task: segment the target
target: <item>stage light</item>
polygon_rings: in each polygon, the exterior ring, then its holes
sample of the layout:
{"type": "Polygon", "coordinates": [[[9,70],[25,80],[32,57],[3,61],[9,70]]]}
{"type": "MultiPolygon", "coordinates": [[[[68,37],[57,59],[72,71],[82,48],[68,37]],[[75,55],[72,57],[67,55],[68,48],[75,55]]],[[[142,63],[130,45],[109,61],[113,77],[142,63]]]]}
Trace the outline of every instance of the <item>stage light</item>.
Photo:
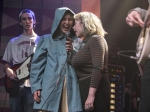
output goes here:
{"type": "Polygon", "coordinates": [[[110,104],[115,104],[115,100],[110,100],[110,104]]]}
{"type": "Polygon", "coordinates": [[[115,106],[114,105],[110,105],[110,109],[113,109],[111,110],[115,109],[115,106]]]}
{"type": "Polygon", "coordinates": [[[110,98],[115,98],[115,96],[116,95],[112,94],[111,93],[110,98]]]}
{"type": "Polygon", "coordinates": [[[111,83],[110,86],[111,87],[115,88],[115,84],[113,83],[111,83]]]}
{"type": "Polygon", "coordinates": [[[112,93],[115,93],[115,89],[110,89],[111,94],[112,93]]]}
{"type": "Polygon", "coordinates": [[[124,75],[123,77],[124,67],[122,66],[117,66],[109,65],[109,72],[110,88],[110,111],[108,112],[123,112],[124,110],[124,89],[123,91],[124,83],[124,75]]]}

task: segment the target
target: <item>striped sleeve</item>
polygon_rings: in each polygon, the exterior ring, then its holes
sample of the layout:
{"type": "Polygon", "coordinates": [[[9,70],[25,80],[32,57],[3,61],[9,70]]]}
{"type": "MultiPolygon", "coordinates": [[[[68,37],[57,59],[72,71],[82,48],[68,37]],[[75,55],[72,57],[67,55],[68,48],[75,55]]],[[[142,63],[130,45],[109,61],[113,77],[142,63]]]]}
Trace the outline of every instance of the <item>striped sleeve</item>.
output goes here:
{"type": "Polygon", "coordinates": [[[103,69],[105,56],[105,43],[103,37],[101,37],[95,36],[97,37],[92,37],[90,44],[89,42],[90,52],[91,54],[93,67],[91,76],[91,80],[90,87],[97,88],[98,88],[101,78],[102,72],[101,74],[101,70],[99,70],[102,69],[103,69]],[[97,69],[95,68],[101,68],[100,69],[97,69]]]}

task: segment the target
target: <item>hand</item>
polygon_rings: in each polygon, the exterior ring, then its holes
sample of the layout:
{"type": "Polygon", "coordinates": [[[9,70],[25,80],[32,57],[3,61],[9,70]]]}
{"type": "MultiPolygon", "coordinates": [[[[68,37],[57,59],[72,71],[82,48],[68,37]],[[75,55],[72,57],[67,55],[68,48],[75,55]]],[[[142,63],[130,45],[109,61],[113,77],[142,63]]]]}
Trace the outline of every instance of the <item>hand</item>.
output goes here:
{"type": "Polygon", "coordinates": [[[40,102],[41,100],[40,96],[41,98],[41,90],[36,90],[38,91],[35,91],[33,95],[34,95],[34,99],[36,102],[40,102]]]}
{"type": "Polygon", "coordinates": [[[95,96],[93,95],[89,95],[85,103],[85,110],[88,111],[92,111],[94,108],[94,102],[95,96]]]}
{"type": "Polygon", "coordinates": [[[74,42],[68,37],[67,36],[66,45],[66,50],[70,52],[72,52],[73,48],[72,42],[74,42]]]}
{"type": "Polygon", "coordinates": [[[134,27],[139,26],[143,27],[144,22],[143,21],[140,16],[140,14],[136,11],[132,10],[134,11],[132,11],[128,14],[126,18],[126,22],[129,26],[134,27]]]}
{"type": "Polygon", "coordinates": [[[17,80],[17,77],[15,73],[11,68],[7,68],[6,71],[7,76],[12,80],[17,80]]]}

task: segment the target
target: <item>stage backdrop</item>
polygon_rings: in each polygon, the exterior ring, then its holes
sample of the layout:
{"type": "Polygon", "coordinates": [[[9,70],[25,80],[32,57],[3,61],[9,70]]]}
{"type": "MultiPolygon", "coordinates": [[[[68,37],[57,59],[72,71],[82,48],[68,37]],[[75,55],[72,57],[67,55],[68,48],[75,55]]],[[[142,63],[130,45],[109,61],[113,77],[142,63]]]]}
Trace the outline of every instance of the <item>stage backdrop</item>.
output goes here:
{"type": "MultiPolygon", "coordinates": [[[[22,32],[21,28],[19,24],[18,16],[22,9],[31,9],[35,14],[37,22],[36,26],[35,31],[39,36],[50,33],[51,26],[53,21],[55,9],[59,7],[64,7],[62,6],[68,7],[74,11],[76,13],[83,11],[90,11],[94,13],[98,16],[100,17],[100,0],[3,0],[2,17],[2,24],[0,27],[1,27],[0,36],[0,59],[2,58],[5,48],[7,44],[10,39],[21,34],[22,32]]],[[[6,93],[4,87],[4,77],[5,75],[3,71],[3,66],[1,62],[0,64],[0,108],[1,106],[0,111],[4,106],[4,102],[6,108],[9,107],[8,102],[8,96],[7,94],[6,102],[5,104],[5,99],[6,93]]]]}

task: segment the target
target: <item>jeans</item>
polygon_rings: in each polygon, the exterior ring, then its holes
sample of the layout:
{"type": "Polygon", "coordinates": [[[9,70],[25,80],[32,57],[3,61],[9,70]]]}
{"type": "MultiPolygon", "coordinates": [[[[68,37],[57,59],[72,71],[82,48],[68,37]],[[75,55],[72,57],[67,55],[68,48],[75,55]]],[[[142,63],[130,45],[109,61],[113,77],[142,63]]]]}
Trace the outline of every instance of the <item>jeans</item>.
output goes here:
{"type": "Polygon", "coordinates": [[[34,101],[33,96],[31,92],[31,88],[29,87],[21,87],[17,88],[12,92],[9,94],[9,98],[10,110],[12,112],[38,112],[37,110],[33,109],[33,105],[34,101]]]}

